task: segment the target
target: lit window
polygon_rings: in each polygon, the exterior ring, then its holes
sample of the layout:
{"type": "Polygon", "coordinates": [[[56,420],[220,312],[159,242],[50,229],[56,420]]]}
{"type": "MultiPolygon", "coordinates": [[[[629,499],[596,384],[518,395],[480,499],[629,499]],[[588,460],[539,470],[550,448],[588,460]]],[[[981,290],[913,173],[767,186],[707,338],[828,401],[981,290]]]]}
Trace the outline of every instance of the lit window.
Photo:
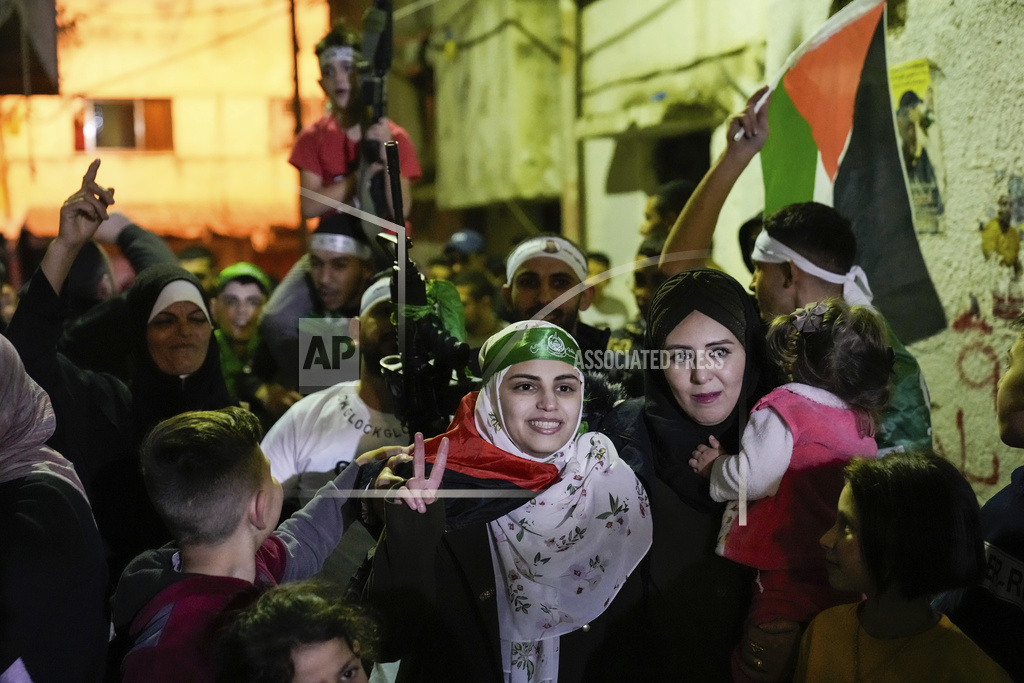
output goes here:
{"type": "Polygon", "coordinates": [[[173,150],[171,101],[166,99],[140,99],[136,100],[86,100],[81,116],[75,116],[75,151],[93,151],[97,149],[109,149],[163,151],[173,150]]]}

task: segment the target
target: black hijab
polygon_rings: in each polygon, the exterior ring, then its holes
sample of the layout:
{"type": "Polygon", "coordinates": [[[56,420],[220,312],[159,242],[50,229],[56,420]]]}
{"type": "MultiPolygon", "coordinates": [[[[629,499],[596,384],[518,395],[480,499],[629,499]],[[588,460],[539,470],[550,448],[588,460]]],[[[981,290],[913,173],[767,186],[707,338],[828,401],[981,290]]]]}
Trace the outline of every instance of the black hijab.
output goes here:
{"type": "Polygon", "coordinates": [[[138,553],[165,544],[171,537],[147,495],[138,461],[138,446],[149,430],[162,420],[186,411],[216,409],[236,404],[228,394],[220,368],[219,351],[213,334],[201,369],[183,379],[160,371],[150,355],[146,340],[146,330],[150,314],[164,286],[176,280],[186,280],[202,293],[200,283],[193,275],[174,264],[153,265],[141,273],[127,295],[127,329],[119,331],[126,336],[135,360],[135,369],[131,385],[131,422],[124,431],[126,451],[124,457],[113,460],[96,475],[92,502],[97,521],[110,550],[111,576],[116,578],[138,553]]]}
{"type": "Polygon", "coordinates": [[[719,271],[705,269],[684,271],[664,282],[652,299],[645,341],[646,349],[663,350],[667,336],[692,312],[699,311],[729,329],[743,346],[746,356],[742,388],[737,402],[729,416],[719,424],[707,426],[696,423],[679,406],[662,370],[649,370],[644,374],[645,392],[644,414],[653,440],[655,468],[659,477],[685,501],[698,508],[707,509],[718,506],[710,499],[708,481],[695,473],[688,463],[694,449],[714,436],[719,440],[725,453],[738,453],[740,438],[748,415],[756,402],[774,386],[775,372],[767,356],[764,331],[754,300],[735,279],[719,271]]]}
{"type": "Polygon", "coordinates": [[[129,292],[127,300],[130,339],[136,362],[136,368],[131,386],[135,434],[137,442],[160,421],[187,411],[217,409],[237,404],[228,393],[220,366],[219,351],[215,337],[211,334],[206,356],[200,368],[183,379],[174,375],[167,375],[157,367],[148,350],[146,339],[146,331],[151,311],[164,287],[176,280],[184,280],[195,286],[202,296],[203,290],[197,278],[176,264],[159,264],[146,269],[139,276],[129,292]]]}

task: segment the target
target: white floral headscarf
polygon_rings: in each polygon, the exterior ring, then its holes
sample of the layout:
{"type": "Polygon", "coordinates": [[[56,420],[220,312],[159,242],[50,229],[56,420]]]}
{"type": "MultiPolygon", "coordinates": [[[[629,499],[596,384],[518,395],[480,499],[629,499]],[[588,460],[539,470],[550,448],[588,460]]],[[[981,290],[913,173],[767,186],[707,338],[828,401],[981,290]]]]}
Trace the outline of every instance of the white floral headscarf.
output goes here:
{"type": "MultiPolygon", "coordinates": [[[[561,478],[525,504],[488,524],[495,581],[499,588],[498,613],[505,680],[514,683],[536,683],[558,680],[559,637],[580,628],[602,614],[650,547],[653,529],[646,492],[628,465],[620,459],[610,440],[601,433],[574,434],[567,443],[542,461],[555,464],[561,478]]],[[[475,412],[477,430],[484,439],[516,457],[538,460],[519,449],[508,436],[497,391],[510,368],[520,361],[542,359],[572,365],[583,383],[583,374],[574,364],[580,348],[564,330],[544,321],[529,321],[508,327],[485,344],[481,352],[487,380],[478,397],[475,412]],[[505,357],[488,367],[487,359],[494,361],[502,344],[505,357]]]]}

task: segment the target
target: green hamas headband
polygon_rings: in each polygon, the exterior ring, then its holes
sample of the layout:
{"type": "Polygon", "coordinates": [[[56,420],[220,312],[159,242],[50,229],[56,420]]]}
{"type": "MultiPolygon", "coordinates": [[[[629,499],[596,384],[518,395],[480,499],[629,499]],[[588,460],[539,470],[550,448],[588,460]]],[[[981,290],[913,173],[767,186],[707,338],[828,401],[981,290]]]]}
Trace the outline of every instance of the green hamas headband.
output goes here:
{"type": "Polygon", "coordinates": [[[556,360],[571,364],[581,371],[582,353],[575,339],[560,327],[541,321],[530,321],[511,325],[488,340],[481,351],[481,363],[484,384],[498,372],[518,363],[534,360],[556,360]]]}

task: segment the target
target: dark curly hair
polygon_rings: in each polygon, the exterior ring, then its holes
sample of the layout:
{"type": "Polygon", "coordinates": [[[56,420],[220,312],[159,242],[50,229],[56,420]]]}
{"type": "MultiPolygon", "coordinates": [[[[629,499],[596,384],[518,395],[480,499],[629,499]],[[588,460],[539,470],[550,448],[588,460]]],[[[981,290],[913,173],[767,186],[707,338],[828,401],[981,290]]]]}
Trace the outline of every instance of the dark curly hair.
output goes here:
{"type": "Polygon", "coordinates": [[[819,304],[813,303],[792,313],[776,317],[772,322],[767,335],[769,353],[790,380],[827,390],[842,399],[861,414],[861,433],[872,434],[880,412],[888,402],[894,355],[888,340],[884,322],[872,308],[865,306],[850,306],[840,298],[832,297],[822,302],[823,314],[817,317],[809,312],[819,309],[819,304]],[[817,323],[803,324],[804,332],[798,329],[801,319],[808,316],[821,318],[817,323]]]}
{"type": "Polygon", "coordinates": [[[344,641],[356,656],[365,661],[374,659],[379,638],[378,623],[360,608],[345,601],[339,589],[328,584],[313,581],[287,584],[269,590],[240,612],[220,631],[218,645],[218,660],[221,668],[220,683],[289,683],[294,676],[293,648],[327,642],[337,639],[344,641]]]}

